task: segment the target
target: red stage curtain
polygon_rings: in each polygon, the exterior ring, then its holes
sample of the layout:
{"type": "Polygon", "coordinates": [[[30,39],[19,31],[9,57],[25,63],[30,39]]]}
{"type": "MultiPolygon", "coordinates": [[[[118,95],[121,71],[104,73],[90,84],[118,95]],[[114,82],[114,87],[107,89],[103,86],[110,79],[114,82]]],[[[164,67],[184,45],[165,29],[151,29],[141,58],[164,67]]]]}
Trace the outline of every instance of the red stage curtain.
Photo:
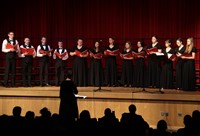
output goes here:
{"type": "MultiPolygon", "coordinates": [[[[29,1],[25,0],[15,1],[2,0],[0,7],[0,14],[1,18],[0,25],[0,35],[1,43],[5,37],[6,38],[8,31],[14,31],[17,39],[22,45],[24,37],[30,37],[32,42],[33,46],[37,47],[42,36],[46,36],[50,45],[56,49],[58,40],[63,40],[65,47],[69,49],[76,44],[76,39],[80,37],[83,38],[85,46],[91,48],[95,39],[101,39],[104,47],[108,42],[108,37],[114,37],[120,48],[123,48],[125,40],[130,40],[135,47],[137,40],[143,38],[146,44],[150,43],[151,36],[156,35],[160,38],[160,41],[163,45],[165,40],[170,37],[173,41],[173,46],[175,46],[175,39],[180,37],[184,39],[184,44],[186,44],[186,38],[191,36],[195,38],[195,44],[198,49],[200,48],[200,14],[199,10],[200,1],[196,0],[50,0],[35,0],[29,1]]],[[[196,68],[199,69],[199,63],[200,56],[197,55],[197,64],[196,68]]],[[[4,54],[0,52],[0,57],[3,59],[4,54]]],[[[4,67],[4,62],[0,63],[0,67],[4,67]]],[[[70,59],[67,64],[69,67],[71,64],[70,59]]],[[[118,64],[122,63],[119,58],[118,64]]],[[[37,62],[35,62],[35,66],[37,66],[37,62]]],[[[54,64],[52,60],[52,65],[54,64]]]]}

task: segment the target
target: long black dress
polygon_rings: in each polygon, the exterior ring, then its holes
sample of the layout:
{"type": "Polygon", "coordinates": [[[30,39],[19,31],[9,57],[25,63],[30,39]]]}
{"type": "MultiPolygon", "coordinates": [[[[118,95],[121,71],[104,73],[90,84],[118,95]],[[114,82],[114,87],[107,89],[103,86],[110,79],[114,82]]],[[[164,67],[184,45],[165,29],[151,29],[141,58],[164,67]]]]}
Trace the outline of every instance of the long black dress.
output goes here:
{"type": "MultiPolygon", "coordinates": [[[[107,55],[106,59],[105,68],[105,84],[109,86],[116,86],[117,84],[117,67],[116,56],[111,56],[107,55]]],[[[108,47],[105,49],[110,51],[114,51],[118,49],[119,49],[117,45],[113,45],[115,46],[112,48],[109,47],[109,44],[108,47]]]]}
{"type": "MultiPolygon", "coordinates": [[[[148,59],[147,69],[148,71],[148,78],[147,82],[148,86],[160,88],[160,82],[161,66],[161,57],[156,55],[157,54],[149,54],[147,59],[148,59]]],[[[156,47],[158,49],[162,49],[162,45],[158,43],[153,47],[156,47]]],[[[147,45],[147,49],[149,49],[153,48],[152,44],[148,46],[147,45]]]]}
{"type": "MultiPolygon", "coordinates": [[[[145,85],[144,74],[145,76],[145,68],[146,70],[145,65],[145,61],[144,59],[146,58],[143,58],[139,57],[141,58],[137,58],[135,59],[134,72],[134,80],[133,78],[134,82],[134,86],[137,87],[144,87],[145,85]]],[[[145,52],[145,50],[143,49],[139,52],[137,48],[135,51],[137,53],[145,52]]]]}
{"type": "MultiPolygon", "coordinates": [[[[103,85],[103,72],[102,59],[95,59],[93,56],[90,64],[88,82],[89,82],[88,84],[92,86],[99,86],[99,87],[103,85]]],[[[93,48],[93,50],[89,50],[94,54],[98,54],[101,53],[102,55],[102,51],[100,51],[96,52],[93,48]]]]}
{"type": "Polygon", "coordinates": [[[174,54],[174,53],[173,49],[171,49],[167,52],[166,53],[166,49],[163,50],[164,55],[162,68],[161,75],[161,80],[160,78],[161,84],[161,88],[168,89],[172,89],[173,87],[173,62],[172,60],[168,58],[167,54],[170,53],[170,54],[174,54]]]}
{"type": "MultiPolygon", "coordinates": [[[[122,66],[121,82],[121,83],[126,86],[128,85],[129,86],[131,85],[132,87],[133,83],[133,60],[123,59],[122,66]]],[[[122,54],[124,54],[131,53],[132,55],[132,50],[128,51],[130,52],[123,51],[122,54]]]]}
{"type": "Polygon", "coordinates": [[[76,86],[72,80],[65,80],[61,83],[60,88],[60,101],[59,114],[61,118],[65,121],[67,120],[68,121],[75,121],[75,119],[77,119],[79,114],[78,113],[77,97],[76,99],[75,94],[78,94],[78,91],[76,86]]]}
{"type": "MultiPolygon", "coordinates": [[[[182,90],[187,91],[193,91],[197,90],[195,88],[196,84],[195,69],[195,60],[193,59],[182,59],[184,60],[183,65],[183,78],[182,82],[183,80],[182,90]]],[[[197,48],[193,47],[191,53],[189,54],[196,53],[196,49],[197,48]]]]}
{"type": "MultiPolygon", "coordinates": [[[[80,57],[75,55],[73,58],[72,68],[73,74],[73,78],[72,78],[76,85],[79,86],[87,86],[87,73],[88,69],[87,58],[83,57],[80,57]]],[[[83,46],[82,47],[81,49],[78,49],[76,45],[71,51],[71,52],[75,52],[73,51],[78,50],[79,52],[83,52],[83,51],[87,50],[87,48],[83,46]]]]}
{"type": "MultiPolygon", "coordinates": [[[[183,69],[183,59],[179,58],[178,59],[176,62],[175,78],[176,85],[176,89],[182,89],[182,83],[183,69]]],[[[185,51],[185,47],[182,47],[180,50],[179,48],[179,47],[175,49],[175,53],[177,54],[178,53],[183,54],[185,51]]]]}

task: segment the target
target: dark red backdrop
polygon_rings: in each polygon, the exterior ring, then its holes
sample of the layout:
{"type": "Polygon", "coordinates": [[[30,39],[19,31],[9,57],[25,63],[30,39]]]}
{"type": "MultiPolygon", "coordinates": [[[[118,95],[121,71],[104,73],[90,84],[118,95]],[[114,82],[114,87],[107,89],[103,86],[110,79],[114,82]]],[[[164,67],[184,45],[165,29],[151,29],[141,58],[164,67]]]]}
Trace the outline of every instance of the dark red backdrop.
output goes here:
{"type": "MultiPolygon", "coordinates": [[[[195,38],[195,44],[198,49],[200,48],[200,11],[198,10],[200,7],[200,1],[196,0],[31,0],[24,0],[12,1],[2,0],[0,7],[0,15],[1,19],[0,24],[0,37],[1,43],[5,37],[6,38],[8,31],[14,31],[19,42],[22,44],[24,37],[30,37],[33,44],[36,48],[40,41],[41,36],[46,36],[50,45],[55,48],[59,39],[63,40],[66,48],[69,49],[76,44],[76,39],[80,37],[84,39],[85,46],[89,47],[93,46],[94,39],[102,39],[103,46],[107,45],[108,37],[114,37],[117,43],[123,48],[124,42],[129,39],[133,44],[135,46],[137,40],[143,38],[146,43],[150,43],[151,35],[158,35],[162,44],[165,39],[170,38],[173,40],[173,44],[178,37],[184,38],[184,43],[186,38],[191,36],[195,38]]],[[[196,68],[199,69],[199,56],[197,53],[197,59],[196,68]]],[[[71,58],[66,65],[71,66],[71,58]]],[[[4,54],[0,52],[0,57],[3,58],[4,54]]],[[[119,60],[117,64],[121,65],[121,60],[119,60]]],[[[0,65],[0,67],[4,66],[4,61],[0,65]]],[[[35,66],[38,64],[35,60],[35,66]]],[[[53,61],[51,61],[52,65],[53,61]]]]}

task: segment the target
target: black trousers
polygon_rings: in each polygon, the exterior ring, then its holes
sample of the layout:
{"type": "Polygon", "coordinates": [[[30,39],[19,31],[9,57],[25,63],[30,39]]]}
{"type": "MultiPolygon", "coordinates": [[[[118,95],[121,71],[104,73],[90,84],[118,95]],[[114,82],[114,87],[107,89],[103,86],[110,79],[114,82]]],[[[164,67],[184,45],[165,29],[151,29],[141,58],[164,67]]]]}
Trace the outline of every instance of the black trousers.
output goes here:
{"type": "Polygon", "coordinates": [[[12,57],[11,59],[9,56],[6,56],[6,63],[4,80],[4,85],[7,85],[8,84],[9,74],[10,72],[11,74],[11,85],[14,86],[15,84],[15,79],[16,65],[16,58],[12,57]]]}
{"type": "Polygon", "coordinates": [[[31,85],[31,77],[32,67],[33,63],[31,62],[23,61],[22,59],[22,77],[23,85],[26,85],[28,81],[28,85],[31,85]]]}
{"type": "Polygon", "coordinates": [[[63,62],[58,62],[60,63],[56,63],[55,69],[56,67],[55,72],[55,85],[60,85],[60,84],[64,79],[64,72],[65,68],[63,62]]]}
{"type": "Polygon", "coordinates": [[[40,63],[39,61],[40,71],[40,85],[47,84],[48,84],[48,67],[49,63],[47,62],[45,62],[41,61],[40,63]]]}

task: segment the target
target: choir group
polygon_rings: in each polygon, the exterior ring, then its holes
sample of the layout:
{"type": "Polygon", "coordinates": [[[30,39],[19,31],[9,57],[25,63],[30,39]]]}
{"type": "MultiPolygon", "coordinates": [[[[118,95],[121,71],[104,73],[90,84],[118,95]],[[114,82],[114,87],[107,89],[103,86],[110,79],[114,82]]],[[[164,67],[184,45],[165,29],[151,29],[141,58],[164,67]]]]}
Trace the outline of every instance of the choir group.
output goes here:
{"type": "Polygon", "coordinates": [[[83,39],[78,39],[76,45],[71,49],[69,51],[63,47],[63,42],[58,40],[58,47],[53,50],[49,44],[48,46],[46,37],[42,37],[40,46],[39,44],[36,49],[31,45],[29,37],[24,39],[24,44],[20,45],[14,37],[14,32],[8,32],[8,38],[3,41],[2,46],[2,50],[6,55],[5,75],[4,80],[4,86],[8,87],[9,72],[11,75],[11,86],[15,87],[15,79],[16,57],[19,56],[22,60],[22,74],[23,86],[31,86],[31,75],[33,64],[33,60],[35,57],[39,57],[40,79],[40,86],[49,86],[48,75],[48,70],[50,58],[51,56],[55,61],[55,67],[56,71],[55,75],[55,85],[59,86],[64,79],[65,72],[64,72],[66,61],[70,55],[73,59],[72,66],[73,80],[77,86],[115,86],[122,85],[125,87],[148,87],[164,89],[174,89],[189,91],[195,91],[196,80],[195,73],[195,57],[196,49],[192,37],[188,38],[186,43],[184,46],[182,39],[178,38],[176,41],[177,48],[171,48],[171,41],[167,39],[164,46],[160,44],[156,36],[152,36],[150,45],[144,46],[143,41],[138,40],[136,49],[132,47],[131,42],[127,41],[122,52],[117,45],[113,38],[109,38],[107,48],[102,49],[100,41],[96,41],[92,49],[88,49],[83,43],[83,39]],[[120,79],[118,79],[117,70],[117,55],[122,59],[122,69],[120,79]],[[88,68],[87,58],[92,58],[88,68]],[[105,68],[103,68],[102,59],[105,58],[105,68]]]}

